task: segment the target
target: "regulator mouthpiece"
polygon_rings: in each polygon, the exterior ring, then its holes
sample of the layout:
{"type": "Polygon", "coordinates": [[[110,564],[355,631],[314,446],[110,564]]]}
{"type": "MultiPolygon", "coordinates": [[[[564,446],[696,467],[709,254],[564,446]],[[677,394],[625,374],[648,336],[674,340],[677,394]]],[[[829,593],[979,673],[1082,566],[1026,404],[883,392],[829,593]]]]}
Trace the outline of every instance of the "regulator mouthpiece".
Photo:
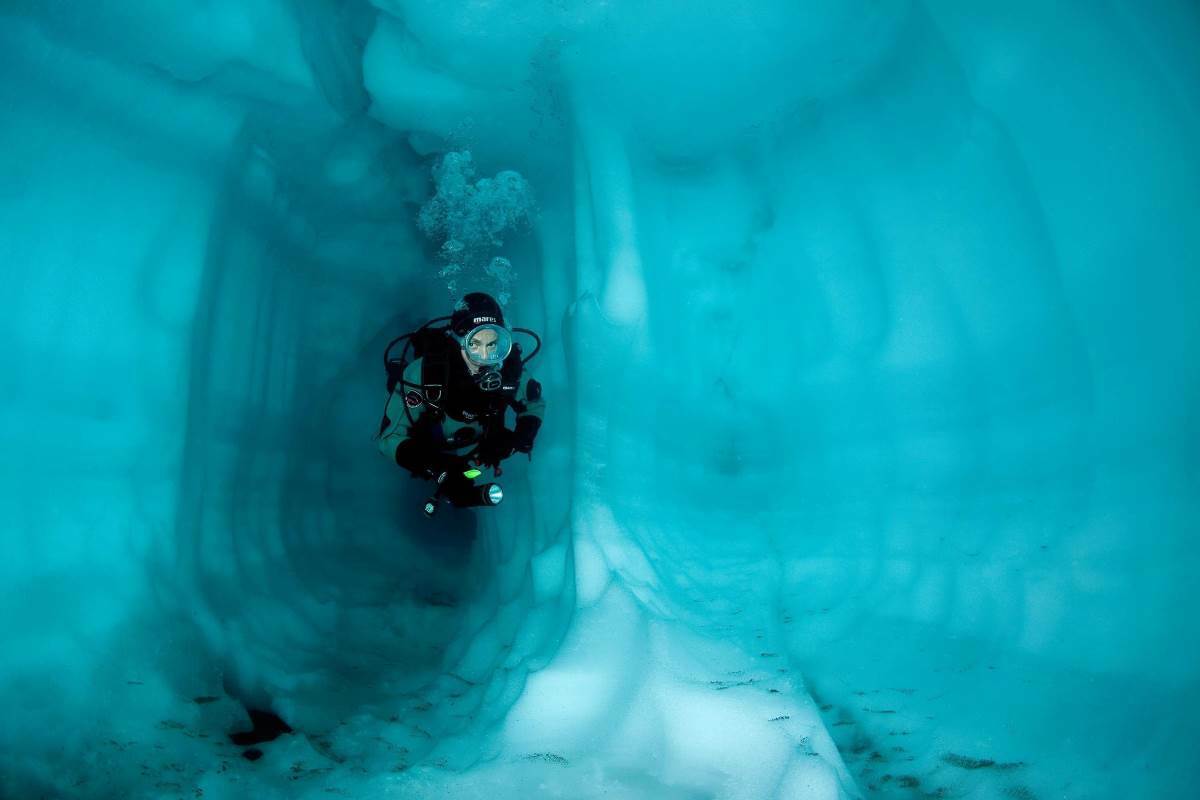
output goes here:
{"type": "Polygon", "coordinates": [[[474,376],[475,381],[480,390],[489,392],[499,390],[502,386],[503,381],[501,373],[492,368],[485,367],[480,369],[479,373],[474,376]]]}

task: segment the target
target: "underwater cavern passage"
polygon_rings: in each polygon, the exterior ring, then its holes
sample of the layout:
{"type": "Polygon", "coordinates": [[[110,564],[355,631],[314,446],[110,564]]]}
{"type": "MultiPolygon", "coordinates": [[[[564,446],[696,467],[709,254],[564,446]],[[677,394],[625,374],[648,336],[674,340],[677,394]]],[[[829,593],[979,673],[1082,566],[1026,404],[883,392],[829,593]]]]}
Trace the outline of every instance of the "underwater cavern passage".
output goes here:
{"type": "Polygon", "coordinates": [[[670,3],[217,2],[12,3],[0,12],[0,251],[7,280],[0,395],[5,655],[0,671],[0,793],[7,797],[501,797],[640,798],[1177,797],[1189,786],[1197,705],[1196,558],[1200,160],[1197,10],[1189,3],[714,2],[691,14],[670,3]],[[377,446],[389,393],[383,349],[475,290],[497,299],[505,331],[535,330],[543,345],[529,365],[547,405],[534,442],[471,481],[503,487],[498,506],[423,510],[433,492],[377,446]]]}

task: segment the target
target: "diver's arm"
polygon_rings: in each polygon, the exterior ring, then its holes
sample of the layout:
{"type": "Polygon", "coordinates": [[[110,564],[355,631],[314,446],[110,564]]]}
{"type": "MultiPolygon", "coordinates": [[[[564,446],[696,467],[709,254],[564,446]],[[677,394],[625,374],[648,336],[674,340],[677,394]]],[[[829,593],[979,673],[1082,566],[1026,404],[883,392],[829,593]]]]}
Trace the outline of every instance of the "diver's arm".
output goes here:
{"type": "Polygon", "coordinates": [[[390,455],[396,463],[416,476],[431,479],[446,471],[453,472],[466,469],[467,463],[465,458],[439,449],[428,436],[428,429],[425,436],[419,433],[414,437],[405,420],[402,430],[392,436],[393,445],[389,444],[386,450],[381,437],[381,450],[386,455],[390,455]]]}
{"type": "Polygon", "coordinates": [[[406,367],[403,381],[396,384],[385,408],[383,423],[377,444],[381,453],[416,475],[429,476],[437,466],[432,449],[425,443],[413,438],[410,418],[414,424],[425,410],[422,393],[416,387],[420,385],[421,371],[421,360],[417,359],[406,367]]]}
{"type": "Polygon", "coordinates": [[[394,459],[397,448],[401,443],[408,439],[408,421],[405,409],[404,390],[402,384],[398,383],[389,397],[386,405],[377,443],[378,448],[382,454],[394,459]]]}

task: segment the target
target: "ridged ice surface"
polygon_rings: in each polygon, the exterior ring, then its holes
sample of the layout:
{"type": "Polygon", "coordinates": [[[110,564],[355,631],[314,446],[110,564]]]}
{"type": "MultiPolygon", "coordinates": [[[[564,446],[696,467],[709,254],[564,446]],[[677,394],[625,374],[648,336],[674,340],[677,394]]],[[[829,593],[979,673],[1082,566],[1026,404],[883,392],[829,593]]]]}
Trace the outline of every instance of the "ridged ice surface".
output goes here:
{"type": "Polygon", "coordinates": [[[0,519],[0,703],[0,795],[6,798],[578,798],[759,800],[950,797],[1033,799],[1191,797],[1200,679],[1196,533],[1200,515],[1200,15],[1189,2],[733,2],[419,1],[13,2],[0,7],[0,519]],[[374,440],[384,400],[383,346],[475,287],[502,295],[509,324],[536,329],[545,343],[531,364],[549,404],[533,457],[505,463],[501,507],[422,516],[428,488],[379,456],[374,440]],[[252,728],[249,711],[272,713],[292,730],[253,745],[229,737],[252,728]]]}

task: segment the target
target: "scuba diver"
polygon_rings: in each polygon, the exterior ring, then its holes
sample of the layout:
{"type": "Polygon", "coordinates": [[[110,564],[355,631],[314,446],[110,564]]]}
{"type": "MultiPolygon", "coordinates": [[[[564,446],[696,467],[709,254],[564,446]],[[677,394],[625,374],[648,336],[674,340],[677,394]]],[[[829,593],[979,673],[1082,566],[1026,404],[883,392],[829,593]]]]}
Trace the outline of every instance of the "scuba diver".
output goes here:
{"type": "Polygon", "coordinates": [[[538,334],[523,328],[506,328],[499,303],[486,293],[467,293],[449,317],[436,318],[390,342],[384,353],[389,393],[377,440],[380,451],[417,477],[434,481],[437,487],[424,506],[425,515],[432,517],[443,498],[458,507],[498,505],[504,494],[498,483],[475,484],[473,480],[482,474],[480,467],[492,467],[496,476],[501,475],[500,462],[516,452],[530,454],[546,408],[540,384],[524,367],[542,347],[538,334]],[[530,356],[522,357],[521,346],[513,341],[513,330],[531,335],[537,344],[530,356]],[[510,407],[516,412],[514,429],[506,427],[505,415],[510,407]],[[392,348],[404,339],[408,340],[399,359],[391,355],[392,348]],[[448,320],[449,326],[430,327],[448,320]]]}

